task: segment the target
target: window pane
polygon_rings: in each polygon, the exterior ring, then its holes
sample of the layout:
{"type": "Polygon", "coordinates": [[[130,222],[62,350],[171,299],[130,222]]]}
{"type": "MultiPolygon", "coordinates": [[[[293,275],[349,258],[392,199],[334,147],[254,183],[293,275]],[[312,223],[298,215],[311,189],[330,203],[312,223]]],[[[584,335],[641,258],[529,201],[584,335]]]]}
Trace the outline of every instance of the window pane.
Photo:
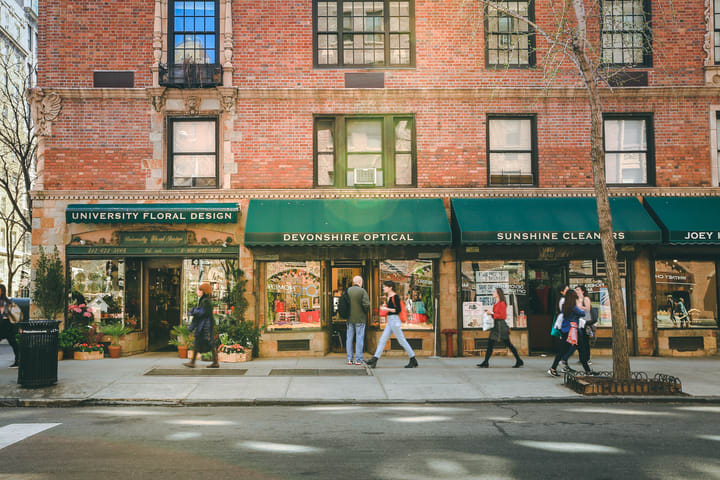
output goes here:
{"type": "Polygon", "coordinates": [[[318,154],[318,185],[327,186],[334,185],[334,155],[330,154],[318,154]]]}
{"type": "Polygon", "coordinates": [[[412,185],[412,154],[395,154],[395,181],[396,185],[412,185]]]}
{"type": "MultiPolygon", "coordinates": [[[[492,292],[494,288],[502,288],[506,298],[507,308],[507,317],[506,321],[510,327],[527,328],[526,319],[529,305],[528,290],[526,283],[525,265],[523,261],[505,260],[507,261],[492,261],[462,262],[461,283],[462,281],[463,323],[463,328],[482,328],[482,315],[485,310],[492,308],[493,301],[492,292]]],[[[534,278],[535,271],[528,273],[528,278],[534,278]]]]}
{"type": "Polygon", "coordinates": [[[531,153],[490,153],[490,170],[491,174],[518,175],[530,175],[532,170],[531,163],[531,153]]]}
{"type": "Polygon", "coordinates": [[[410,119],[396,120],[395,129],[395,148],[396,152],[412,152],[412,122],[410,119]]]}
{"type": "MultiPolygon", "coordinates": [[[[396,293],[404,305],[405,314],[400,316],[402,329],[411,329],[432,330],[434,321],[433,272],[432,260],[385,260],[380,263],[380,283],[389,280],[396,282],[396,293]]],[[[388,317],[374,315],[373,320],[380,323],[380,327],[383,329],[388,317]]],[[[378,305],[386,304],[387,300],[380,291],[378,305]]]]}
{"type": "Polygon", "coordinates": [[[647,183],[647,175],[646,154],[642,153],[627,153],[623,154],[619,153],[606,153],[605,157],[606,161],[606,181],[609,183],[628,184],[641,183],[647,183]]]}
{"type": "Polygon", "coordinates": [[[72,305],[79,306],[68,313],[68,325],[81,327],[96,323],[116,323],[124,320],[124,307],[125,267],[124,260],[116,259],[103,259],[101,260],[71,260],[69,264],[70,272],[72,305]],[[83,304],[87,307],[78,307],[83,304]]]}
{"type": "Polygon", "coordinates": [[[622,151],[647,150],[646,125],[646,121],[641,119],[635,120],[619,119],[617,120],[605,120],[605,147],[607,151],[622,151]]]}
{"type": "Polygon", "coordinates": [[[203,121],[183,121],[179,122],[173,122],[173,150],[175,153],[196,152],[215,152],[216,133],[215,130],[215,122],[203,121]]]}
{"type": "Polygon", "coordinates": [[[656,260],[655,265],[656,303],[657,308],[656,317],[658,327],[673,328],[718,328],[718,319],[715,263],[711,261],[693,261],[682,259],[673,260],[656,260]]]}
{"type": "Polygon", "coordinates": [[[531,119],[492,119],[489,123],[490,150],[531,150],[531,119]]]}
{"type": "Polygon", "coordinates": [[[382,152],[382,120],[349,120],[346,122],[347,134],[347,152],[382,152]]]}
{"type": "Polygon", "coordinates": [[[283,330],[300,330],[310,328],[320,328],[321,324],[320,311],[321,286],[320,281],[320,262],[267,262],[266,267],[266,327],[266,331],[283,330]]]}
{"type": "Polygon", "coordinates": [[[347,159],[347,164],[348,168],[382,168],[382,155],[378,154],[348,154],[347,159]]]}
{"type": "Polygon", "coordinates": [[[232,261],[216,259],[201,259],[183,259],[183,278],[182,282],[183,294],[182,316],[184,325],[191,321],[189,310],[197,306],[198,297],[196,293],[199,285],[206,282],[212,286],[213,314],[217,322],[224,322],[230,313],[230,308],[227,302],[228,294],[234,284],[233,277],[229,274],[235,266],[232,261]]]}
{"type": "Polygon", "coordinates": [[[319,120],[316,127],[317,133],[317,148],[318,152],[334,152],[334,138],[333,134],[334,128],[334,122],[330,120],[319,120]]]}

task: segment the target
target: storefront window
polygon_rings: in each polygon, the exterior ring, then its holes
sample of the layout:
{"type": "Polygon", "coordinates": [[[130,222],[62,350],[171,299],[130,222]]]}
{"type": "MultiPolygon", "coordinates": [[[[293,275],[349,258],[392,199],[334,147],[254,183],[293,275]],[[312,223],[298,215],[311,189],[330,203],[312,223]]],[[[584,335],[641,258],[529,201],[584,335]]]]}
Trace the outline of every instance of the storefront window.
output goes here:
{"type": "MultiPolygon", "coordinates": [[[[434,320],[433,295],[433,266],[431,260],[385,260],[380,263],[380,285],[385,281],[390,280],[395,282],[397,295],[404,301],[404,311],[400,316],[403,329],[432,329],[434,320]]],[[[381,295],[378,299],[378,306],[386,302],[386,298],[381,295]]],[[[380,327],[384,328],[387,317],[380,317],[380,327]]],[[[383,292],[380,287],[379,292],[383,292]]]]}
{"type": "Polygon", "coordinates": [[[237,268],[236,262],[232,260],[210,259],[185,259],[183,266],[183,323],[190,323],[189,311],[196,306],[198,301],[197,290],[201,283],[209,282],[213,289],[213,313],[217,323],[230,313],[230,308],[227,303],[228,292],[233,287],[233,270],[237,268]]]}
{"type": "Polygon", "coordinates": [[[699,327],[704,328],[718,328],[716,267],[713,261],[657,260],[655,264],[656,300],[656,319],[658,327],[681,328],[699,327]]]}
{"type": "Polygon", "coordinates": [[[320,282],[320,262],[268,262],[266,265],[267,331],[296,330],[321,327],[320,282]]]}
{"type": "MultiPolygon", "coordinates": [[[[591,300],[591,308],[597,309],[598,315],[598,326],[603,327],[612,327],[612,317],[608,287],[606,283],[606,278],[602,262],[595,260],[574,260],[570,261],[569,270],[570,278],[569,285],[572,289],[583,284],[588,291],[588,295],[591,300]]],[[[624,304],[627,305],[626,292],[626,266],[625,262],[618,262],[623,300],[624,304]]]]}
{"type": "Polygon", "coordinates": [[[125,278],[125,262],[121,259],[106,259],[104,260],[71,260],[69,264],[71,279],[71,303],[78,305],[86,304],[92,316],[88,317],[88,323],[113,323],[124,320],[125,278]]]}
{"type": "Polygon", "coordinates": [[[463,323],[464,328],[482,328],[482,316],[485,310],[491,310],[493,303],[492,291],[496,288],[502,288],[506,296],[507,308],[507,316],[506,321],[511,328],[527,328],[526,308],[528,300],[525,273],[525,265],[523,261],[509,260],[505,261],[493,261],[463,262],[461,279],[462,283],[463,323]]]}
{"type": "Polygon", "coordinates": [[[143,330],[142,315],[142,265],[140,260],[136,259],[126,259],[125,264],[125,300],[124,323],[125,327],[137,331],[143,330]]]}

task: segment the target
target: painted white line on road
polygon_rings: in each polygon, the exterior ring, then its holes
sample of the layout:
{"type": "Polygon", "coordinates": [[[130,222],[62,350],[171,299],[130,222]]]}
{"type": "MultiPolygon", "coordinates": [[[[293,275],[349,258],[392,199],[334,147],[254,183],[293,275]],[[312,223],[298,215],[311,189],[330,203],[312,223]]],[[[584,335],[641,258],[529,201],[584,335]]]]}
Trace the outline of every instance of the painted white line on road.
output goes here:
{"type": "Polygon", "coordinates": [[[238,444],[237,446],[241,448],[257,451],[286,454],[320,453],[324,450],[322,449],[310,446],[278,443],[257,441],[246,441],[238,444]]]}
{"type": "Polygon", "coordinates": [[[52,423],[42,424],[38,423],[36,424],[11,424],[0,428],[0,449],[21,441],[29,437],[62,424],[58,423],[52,423]]]}

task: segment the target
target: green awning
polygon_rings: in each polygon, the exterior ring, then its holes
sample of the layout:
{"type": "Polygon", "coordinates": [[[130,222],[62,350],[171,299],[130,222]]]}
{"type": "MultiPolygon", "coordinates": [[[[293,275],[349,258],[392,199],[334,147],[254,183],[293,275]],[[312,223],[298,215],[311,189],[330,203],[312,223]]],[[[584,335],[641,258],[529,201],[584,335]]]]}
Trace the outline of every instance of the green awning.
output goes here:
{"type": "Polygon", "coordinates": [[[154,223],[180,223],[185,224],[208,223],[236,223],[239,208],[237,203],[150,204],[137,204],[71,204],[66,207],[66,223],[88,223],[92,224],[107,223],[141,223],[145,224],[154,223]]]}
{"type": "MultiPolygon", "coordinates": [[[[599,244],[600,240],[595,201],[593,197],[536,197],[532,198],[502,198],[452,199],[453,221],[453,230],[456,240],[463,245],[509,244],[514,245],[599,244]]],[[[618,243],[633,243],[652,244],[661,242],[661,231],[639,201],[634,198],[610,198],[614,234],[618,243]]]]}
{"type": "Polygon", "coordinates": [[[449,245],[451,241],[451,232],[445,208],[441,199],[311,199],[307,200],[249,200],[245,237],[245,246],[308,246],[373,245],[449,245]]]}
{"type": "Polygon", "coordinates": [[[720,244],[720,197],[715,196],[711,197],[645,197],[645,201],[663,230],[664,240],[672,244],[720,244]]]}

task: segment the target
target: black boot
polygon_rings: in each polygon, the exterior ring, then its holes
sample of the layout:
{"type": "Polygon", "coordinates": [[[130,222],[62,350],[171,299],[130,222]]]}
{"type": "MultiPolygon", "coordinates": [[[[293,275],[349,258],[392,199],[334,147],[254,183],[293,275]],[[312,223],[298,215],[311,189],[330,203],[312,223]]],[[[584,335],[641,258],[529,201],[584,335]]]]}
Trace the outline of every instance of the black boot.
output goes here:
{"type": "Polygon", "coordinates": [[[376,365],[378,361],[378,358],[374,356],[373,357],[368,360],[367,360],[366,364],[372,368],[376,368],[376,365]]]}
{"type": "Polygon", "coordinates": [[[512,368],[519,368],[523,366],[524,364],[523,360],[518,357],[515,364],[512,368]]]}
{"type": "Polygon", "coordinates": [[[414,356],[409,359],[409,363],[403,368],[414,368],[418,367],[418,363],[415,357],[414,356]]]}
{"type": "Polygon", "coordinates": [[[477,367],[482,368],[489,368],[489,364],[487,360],[486,360],[479,364],[477,364],[477,367]]]}

